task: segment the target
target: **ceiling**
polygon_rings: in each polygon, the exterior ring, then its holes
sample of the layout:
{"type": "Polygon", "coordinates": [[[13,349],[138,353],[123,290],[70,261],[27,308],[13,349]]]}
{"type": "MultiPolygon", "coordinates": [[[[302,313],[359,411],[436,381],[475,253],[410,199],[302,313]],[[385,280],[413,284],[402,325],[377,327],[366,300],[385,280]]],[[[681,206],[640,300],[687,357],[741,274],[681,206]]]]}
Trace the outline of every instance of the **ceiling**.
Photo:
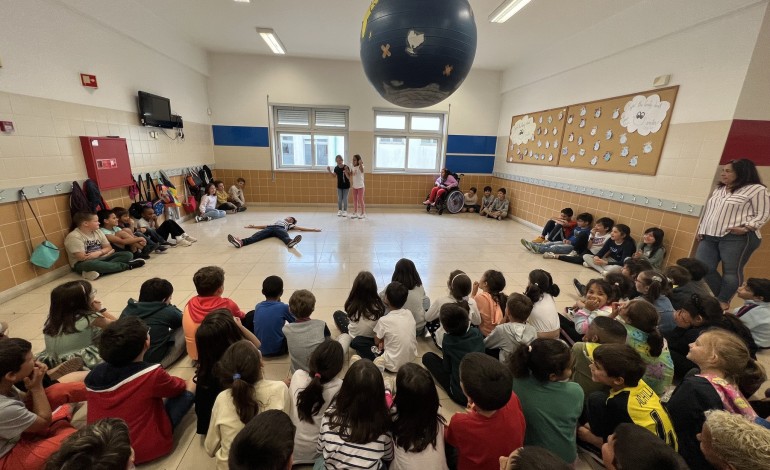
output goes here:
{"type": "MultiPolygon", "coordinates": [[[[289,56],[329,59],[359,60],[359,39],[361,22],[371,0],[254,0],[250,3],[237,3],[232,0],[122,0],[120,7],[149,22],[165,26],[167,34],[185,38],[187,42],[209,51],[266,55],[271,53],[256,32],[255,27],[274,28],[287,50],[289,56]]],[[[505,24],[491,24],[486,18],[503,0],[470,0],[476,19],[478,43],[474,67],[489,70],[504,70],[525,58],[567,40],[572,36],[644,0],[534,0],[505,24]]],[[[115,14],[116,3],[81,0],[63,0],[73,7],[107,25],[132,37],[137,37],[137,23],[126,20],[126,15],[115,14]]]]}

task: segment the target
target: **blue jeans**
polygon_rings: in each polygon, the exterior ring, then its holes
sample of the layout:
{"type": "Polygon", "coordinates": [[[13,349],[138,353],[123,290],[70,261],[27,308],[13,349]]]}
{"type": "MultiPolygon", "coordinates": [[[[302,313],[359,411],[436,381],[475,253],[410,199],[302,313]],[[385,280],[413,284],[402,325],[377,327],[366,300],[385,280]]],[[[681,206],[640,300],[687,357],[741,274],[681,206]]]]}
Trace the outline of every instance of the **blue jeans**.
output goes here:
{"type": "Polygon", "coordinates": [[[203,215],[205,217],[209,217],[213,219],[215,219],[222,218],[226,216],[226,212],[222,210],[221,210],[214,209],[206,211],[203,215]]]}
{"type": "Polygon", "coordinates": [[[698,245],[695,256],[699,260],[705,263],[709,267],[709,272],[704,278],[714,294],[721,302],[728,303],[743,281],[743,270],[751,255],[760,245],[761,241],[753,231],[745,235],[728,234],[722,237],[704,236],[698,245]],[[722,275],[717,271],[717,267],[721,261],[722,275]]]}
{"type": "Polygon", "coordinates": [[[195,399],[195,394],[187,390],[185,390],[182,394],[176,397],[168,398],[165,401],[165,410],[171,422],[172,428],[176,428],[186,414],[193,406],[195,399]]]}
{"type": "Polygon", "coordinates": [[[348,197],[349,189],[343,189],[337,188],[338,206],[338,210],[342,210],[347,211],[348,207],[348,197]]]}
{"type": "Polygon", "coordinates": [[[268,238],[275,237],[280,238],[287,245],[292,239],[286,229],[278,226],[269,226],[257,232],[250,237],[242,239],[243,245],[244,246],[255,243],[268,238]]]}
{"type": "Polygon", "coordinates": [[[560,241],[558,242],[532,243],[539,253],[543,253],[550,252],[558,254],[568,254],[573,251],[574,247],[572,245],[564,243],[560,241]]]}

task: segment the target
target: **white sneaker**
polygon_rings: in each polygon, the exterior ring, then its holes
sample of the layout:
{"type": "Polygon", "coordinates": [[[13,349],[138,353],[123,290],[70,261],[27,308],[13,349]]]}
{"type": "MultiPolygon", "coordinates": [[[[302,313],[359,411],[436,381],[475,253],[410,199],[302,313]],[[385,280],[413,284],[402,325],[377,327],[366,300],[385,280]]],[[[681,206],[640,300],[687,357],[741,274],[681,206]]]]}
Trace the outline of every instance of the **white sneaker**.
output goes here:
{"type": "Polygon", "coordinates": [[[337,215],[337,216],[341,216],[343,215],[341,210],[338,210],[337,215]]]}
{"type": "Polygon", "coordinates": [[[96,280],[100,277],[100,273],[95,271],[83,271],[82,273],[82,277],[87,280],[92,281],[96,280]]]}
{"type": "Polygon", "coordinates": [[[191,243],[194,243],[198,241],[197,239],[185,233],[180,236],[183,238],[183,239],[191,243]]]}
{"type": "Polygon", "coordinates": [[[181,237],[177,239],[177,245],[175,246],[182,247],[188,247],[192,245],[192,243],[181,237]]]}
{"type": "Polygon", "coordinates": [[[366,215],[367,214],[363,213],[361,214],[360,214],[359,218],[362,219],[366,219],[366,215]]]}
{"type": "Polygon", "coordinates": [[[347,217],[347,211],[342,211],[342,215],[340,216],[344,217],[347,217]]]}
{"type": "Polygon", "coordinates": [[[358,214],[356,213],[354,213],[350,215],[351,220],[352,219],[356,219],[359,218],[358,214]]]}

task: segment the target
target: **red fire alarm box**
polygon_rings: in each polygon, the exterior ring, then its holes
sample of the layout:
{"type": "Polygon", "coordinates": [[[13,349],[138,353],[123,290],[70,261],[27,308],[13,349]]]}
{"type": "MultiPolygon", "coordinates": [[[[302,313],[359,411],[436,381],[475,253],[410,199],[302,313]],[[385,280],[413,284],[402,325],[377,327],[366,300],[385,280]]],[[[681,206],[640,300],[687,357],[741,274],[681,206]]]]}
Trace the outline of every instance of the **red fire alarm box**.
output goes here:
{"type": "Polygon", "coordinates": [[[103,137],[94,137],[80,136],[88,177],[96,182],[101,190],[106,190],[115,188],[128,187],[133,184],[131,167],[125,138],[103,137]]]}

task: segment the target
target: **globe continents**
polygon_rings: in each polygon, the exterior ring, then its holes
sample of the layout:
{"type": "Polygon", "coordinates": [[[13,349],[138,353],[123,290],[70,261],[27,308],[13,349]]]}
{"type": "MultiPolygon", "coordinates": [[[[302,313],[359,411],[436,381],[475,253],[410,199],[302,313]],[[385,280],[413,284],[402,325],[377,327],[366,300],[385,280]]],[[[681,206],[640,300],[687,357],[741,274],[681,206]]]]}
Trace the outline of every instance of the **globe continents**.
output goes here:
{"type": "Polygon", "coordinates": [[[360,54],[366,77],[382,97],[395,105],[410,108],[428,107],[444,100],[457,90],[469,73],[474,59],[477,41],[477,32],[473,13],[468,0],[373,0],[362,21],[360,44],[360,54]]]}

